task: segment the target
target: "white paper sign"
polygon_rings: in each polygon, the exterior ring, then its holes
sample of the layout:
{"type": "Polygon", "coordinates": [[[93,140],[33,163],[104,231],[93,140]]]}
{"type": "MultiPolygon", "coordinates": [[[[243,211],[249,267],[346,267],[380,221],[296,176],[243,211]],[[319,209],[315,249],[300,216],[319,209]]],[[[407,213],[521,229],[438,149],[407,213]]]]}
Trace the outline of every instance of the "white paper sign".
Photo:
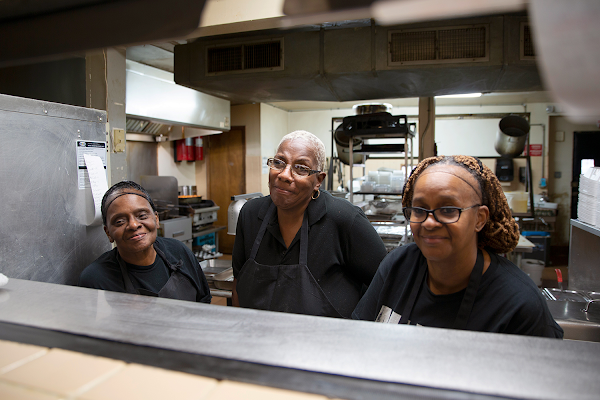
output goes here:
{"type": "Polygon", "coordinates": [[[85,163],[84,156],[86,154],[97,156],[101,159],[104,168],[106,168],[107,163],[106,162],[106,142],[102,141],[76,140],[76,146],[77,152],[78,184],[79,189],[82,190],[90,187],[87,168],[85,163]]]}
{"type": "Polygon", "coordinates": [[[101,159],[97,156],[89,154],[84,154],[84,160],[87,168],[89,180],[94,202],[93,216],[91,210],[87,214],[87,225],[90,226],[100,225],[102,221],[101,208],[101,202],[104,195],[108,189],[105,170],[101,159]]]}

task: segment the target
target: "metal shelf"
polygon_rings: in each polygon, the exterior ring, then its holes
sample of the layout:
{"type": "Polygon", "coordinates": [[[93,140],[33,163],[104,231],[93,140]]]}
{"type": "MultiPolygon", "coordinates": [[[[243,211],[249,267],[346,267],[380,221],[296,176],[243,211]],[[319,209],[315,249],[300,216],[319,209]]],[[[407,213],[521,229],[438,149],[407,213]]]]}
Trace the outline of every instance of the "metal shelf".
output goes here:
{"type": "Polygon", "coordinates": [[[360,192],[355,192],[352,194],[361,195],[372,195],[383,196],[381,195],[388,196],[393,196],[391,195],[397,196],[401,196],[402,194],[402,192],[368,192],[358,191],[360,192]]]}
{"type": "Polygon", "coordinates": [[[600,230],[599,228],[580,221],[575,219],[571,219],[570,221],[571,225],[572,226],[576,227],[594,235],[598,237],[600,237],[600,230]]]}
{"type": "Polygon", "coordinates": [[[213,226],[213,227],[196,232],[193,232],[192,235],[193,238],[199,237],[226,229],[226,227],[224,226],[213,226]]]}

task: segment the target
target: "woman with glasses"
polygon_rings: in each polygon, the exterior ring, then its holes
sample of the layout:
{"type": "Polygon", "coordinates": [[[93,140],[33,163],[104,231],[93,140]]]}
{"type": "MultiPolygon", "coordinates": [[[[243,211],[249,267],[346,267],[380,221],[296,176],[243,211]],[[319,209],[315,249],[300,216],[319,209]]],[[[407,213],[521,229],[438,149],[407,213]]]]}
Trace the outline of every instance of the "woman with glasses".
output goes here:
{"type": "Polygon", "coordinates": [[[252,200],[245,204],[239,215],[232,259],[234,273],[233,304],[249,308],[323,316],[349,318],[361,295],[369,284],[386,252],[384,244],[362,211],[344,199],[339,199],[319,189],[324,179],[325,147],[320,139],[307,131],[295,131],[283,137],[273,158],[268,159],[270,196],[252,200]]]}
{"type": "Polygon", "coordinates": [[[497,254],[511,252],[519,240],[519,231],[498,180],[492,171],[475,158],[466,156],[434,157],[423,160],[412,173],[405,186],[403,196],[404,215],[409,222],[415,243],[395,249],[382,262],[372,283],[352,314],[353,318],[388,323],[399,323],[425,326],[563,338],[563,332],[553,319],[539,290],[530,278],[511,262],[497,254]]]}

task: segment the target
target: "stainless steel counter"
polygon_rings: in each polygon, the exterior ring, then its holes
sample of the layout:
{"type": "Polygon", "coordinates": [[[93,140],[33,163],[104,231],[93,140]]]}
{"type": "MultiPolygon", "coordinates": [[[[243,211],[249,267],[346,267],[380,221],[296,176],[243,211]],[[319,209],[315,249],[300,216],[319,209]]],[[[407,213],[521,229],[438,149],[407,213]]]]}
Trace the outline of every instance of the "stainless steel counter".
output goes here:
{"type": "Polygon", "coordinates": [[[111,348],[128,348],[145,352],[150,363],[205,375],[252,382],[348,398],[464,398],[468,392],[474,399],[491,396],[534,399],[597,398],[600,391],[600,343],[572,341],[372,323],[223,307],[94,290],[53,284],[11,279],[6,287],[0,289],[0,338],[28,342],[43,342],[60,335],[62,347],[112,356],[111,348]]]}

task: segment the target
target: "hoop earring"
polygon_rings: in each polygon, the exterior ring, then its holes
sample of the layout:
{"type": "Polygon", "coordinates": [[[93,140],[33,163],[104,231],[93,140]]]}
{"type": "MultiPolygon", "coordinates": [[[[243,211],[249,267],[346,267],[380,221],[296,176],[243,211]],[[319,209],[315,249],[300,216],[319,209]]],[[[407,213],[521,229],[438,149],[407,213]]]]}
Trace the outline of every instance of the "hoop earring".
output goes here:
{"type": "Polygon", "coordinates": [[[316,191],[317,195],[315,198],[314,193],[315,195],[314,191],[313,194],[311,196],[312,199],[315,200],[320,196],[320,191],[318,190],[316,191]]]}

